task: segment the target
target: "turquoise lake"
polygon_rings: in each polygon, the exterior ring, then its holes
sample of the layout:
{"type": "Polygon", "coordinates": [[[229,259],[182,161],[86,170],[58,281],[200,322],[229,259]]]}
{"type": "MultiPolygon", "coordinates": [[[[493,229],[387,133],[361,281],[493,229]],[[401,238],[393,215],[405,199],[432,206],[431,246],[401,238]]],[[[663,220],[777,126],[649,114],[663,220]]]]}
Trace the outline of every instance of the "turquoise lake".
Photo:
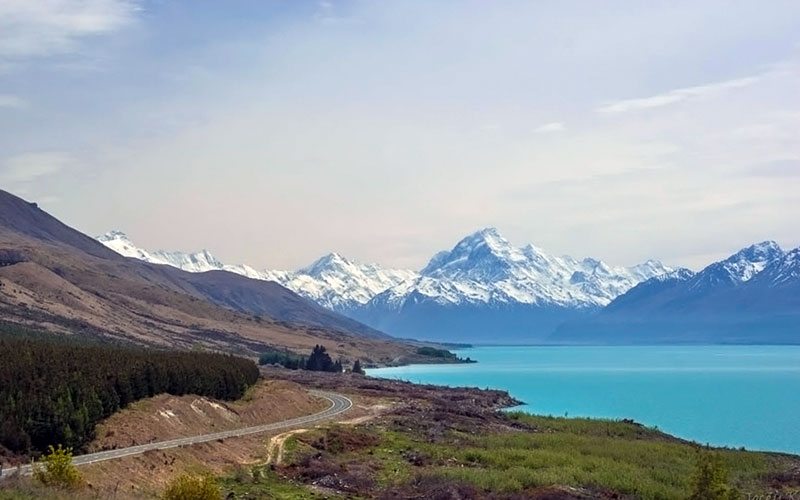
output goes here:
{"type": "Polygon", "coordinates": [[[754,450],[780,451],[800,454],[800,346],[629,346],[619,347],[493,346],[478,347],[457,351],[459,355],[477,360],[476,364],[438,365],[418,365],[368,370],[369,375],[433,384],[503,389],[527,404],[514,409],[545,415],[608,418],[629,418],[680,437],[717,446],[743,447],[754,450]]]}

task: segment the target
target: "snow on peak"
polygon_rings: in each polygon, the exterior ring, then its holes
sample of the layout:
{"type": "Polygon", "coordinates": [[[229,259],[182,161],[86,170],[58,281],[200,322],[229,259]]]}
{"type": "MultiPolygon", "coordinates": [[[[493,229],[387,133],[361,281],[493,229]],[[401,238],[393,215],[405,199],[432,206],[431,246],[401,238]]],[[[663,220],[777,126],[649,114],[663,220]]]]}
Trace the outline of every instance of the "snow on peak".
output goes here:
{"type": "Polygon", "coordinates": [[[198,252],[189,253],[177,251],[169,251],[159,250],[153,253],[154,256],[166,262],[174,267],[190,272],[204,272],[214,270],[219,270],[225,268],[224,264],[217,260],[209,251],[204,249],[198,252]]]}
{"type": "Polygon", "coordinates": [[[765,241],[744,248],[724,260],[709,265],[695,276],[691,288],[696,289],[702,289],[722,284],[734,285],[748,281],[761,272],[771,262],[782,257],[785,253],[775,241],[765,241]]]}
{"type": "Polygon", "coordinates": [[[354,264],[336,252],[331,252],[318,259],[310,265],[300,270],[300,272],[314,276],[319,276],[327,271],[338,270],[336,271],[347,269],[354,265],[354,264]]]}
{"type": "Polygon", "coordinates": [[[124,232],[117,230],[112,230],[96,238],[107,247],[121,255],[127,257],[134,258],[152,263],[161,264],[167,264],[167,262],[145,250],[140,248],[133,244],[124,232]]]}
{"type": "Polygon", "coordinates": [[[365,304],[376,295],[389,288],[416,277],[417,273],[409,270],[386,269],[373,264],[357,264],[336,253],[330,253],[322,257],[309,266],[294,272],[278,270],[259,270],[247,265],[230,265],[222,263],[207,250],[196,252],[165,251],[161,250],[150,252],[135,246],[121,231],[113,231],[97,238],[100,242],[120,254],[153,263],[169,265],[190,272],[204,272],[214,270],[223,270],[246,276],[250,278],[276,282],[317,303],[334,310],[343,311],[365,304]]]}
{"type": "Polygon", "coordinates": [[[112,230],[102,235],[97,237],[98,241],[105,242],[116,240],[125,240],[129,241],[128,235],[122,231],[116,230],[112,230]]]}
{"type": "Polygon", "coordinates": [[[588,258],[578,261],[568,256],[556,257],[531,244],[516,249],[495,228],[486,228],[463,238],[450,250],[437,253],[414,282],[401,284],[375,299],[385,305],[400,307],[408,300],[413,301],[429,300],[439,304],[483,303],[488,304],[512,303],[533,304],[547,304],[571,307],[592,307],[604,305],[642,281],[673,270],[657,261],[651,260],[631,268],[613,267],[599,260],[588,258]]]}
{"type": "Polygon", "coordinates": [[[740,262],[744,261],[754,263],[765,262],[773,260],[778,257],[782,256],[784,252],[778,244],[774,241],[769,240],[752,245],[741,250],[727,259],[726,262],[740,262]]]}
{"type": "Polygon", "coordinates": [[[507,263],[525,261],[526,257],[522,250],[514,248],[495,228],[487,228],[476,232],[460,240],[451,250],[437,253],[425,268],[421,271],[422,275],[434,277],[445,275],[463,274],[469,272],[474,273],[482,271],[484,274],[483,278],[491,278],[503,270],[507,263]]]}
{"type": "Polygon", "coordinates": [[[205,250],[193,253],[161,251],[151,252],[136,247],[122,232],[114,231],[97,239],[119,253],[151,262],[170,265],[191,272],[200,272],[221,269],[254,278],[277,282],[303,296],[331,309],[346,313],[365,306],[379,304],[401,307],[404,302],[429,300],[439,304],[507,304],[511,303],[590,307],[603,306],[638,283],[674,271],[658,261],[651,260],[633,267],[613,267],[597,259],[587,258],[579,261],[568,256],[556,257],[531,244],[518,248],[510,244],[497,229],[489,227],[462,238],[452,249],[437,253],[421,271],[383,268],[375,264],[362,264],[351,261],[337,253],[330,253],[298,271],[258,270],[246,265],[226,265],[205,250]]]}
{"type": "MultiPolygon", "coordinates": [[[[781,285],[785,283],[794,282],[796,283],[800,281],[800,247],[787,252],[767,265],[763,271],[765,278],[771,286],[781,285]]],[[[759,279],[762,277],[759,274],[759,279]]]]}

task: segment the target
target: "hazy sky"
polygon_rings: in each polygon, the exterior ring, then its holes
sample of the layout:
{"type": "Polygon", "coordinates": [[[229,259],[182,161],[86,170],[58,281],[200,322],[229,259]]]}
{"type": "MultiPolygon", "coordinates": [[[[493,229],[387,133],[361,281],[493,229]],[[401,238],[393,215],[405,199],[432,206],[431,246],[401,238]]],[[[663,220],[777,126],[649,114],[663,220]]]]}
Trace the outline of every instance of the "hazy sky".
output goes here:
{"type": "Polygon", "coordinates": [[[70,225],[92,235],[120,228],[142,247],[192,250],[206,247],[225,262],[273,268],[296,268],[333,249],[357,260],[418,269],[434,253],[480,227],[495,226],[515,244],[533,243],[551,253],[598,257],[614,264],[632,264],[651,257],[695,269],[753,242],[772,238],[787,248],[800,245],[800,1],[756,1],[398,1],[1,0],[0,5],[0,187],[37,202],[70,225]]]}

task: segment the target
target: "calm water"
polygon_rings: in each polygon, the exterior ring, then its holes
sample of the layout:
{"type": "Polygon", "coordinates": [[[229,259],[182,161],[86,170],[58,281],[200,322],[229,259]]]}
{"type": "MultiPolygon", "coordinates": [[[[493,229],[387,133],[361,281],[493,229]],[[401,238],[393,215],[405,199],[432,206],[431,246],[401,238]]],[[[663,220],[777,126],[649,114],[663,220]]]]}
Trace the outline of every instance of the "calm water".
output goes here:
{"type": "Polygon", "coordinates": [[[800,346],[690,346],[582,347],[493,347],[472,348],[458,352],[460,356],[470,356],[480,363],[467,365],[421,365],[369,370],[369,375],[453,386],[472,386],[504,389],[528,404],[518,409],[536,414],[620,418],[629,418],[684,438],[714,445],[800,453],[800,346]]]}

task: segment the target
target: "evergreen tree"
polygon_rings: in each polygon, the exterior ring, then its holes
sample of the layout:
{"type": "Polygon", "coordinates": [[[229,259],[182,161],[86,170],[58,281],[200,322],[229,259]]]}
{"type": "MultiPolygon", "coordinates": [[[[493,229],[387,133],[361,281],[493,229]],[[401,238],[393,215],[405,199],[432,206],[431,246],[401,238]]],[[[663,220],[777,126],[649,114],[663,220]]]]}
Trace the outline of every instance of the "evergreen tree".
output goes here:
{"type": "Polygon", "coordinates": [[[330,372],[335,371],[335,365],[332,360],[325,347],[317,344],[313,349],[311,354],[308,358],[306,364],[306,370],[313,371],[321,371],[330,372]]]}
{"type": "Polygon", "coordinates": [[[65,447],[78,449],[92,439],[96,424],[133,401],[160,393],[170,393],[175,395],[194,394],[229,400],[241,397],[248,386],[256,382],[259,375],[257,366],[249,360],[216,353],[168,351],[95,343],[22,330],[0,322],[0,447],[24,454],[35,450],[45,451],[48,445],[62,443],[65,447]]]}
{"type": "Polygon", "coordinates": [[[354,363],[353,365],[352,372],[358,374],[364,375],[366,373],[365,372],[361,365],[360,360],[357,359],[354,363]]]}

